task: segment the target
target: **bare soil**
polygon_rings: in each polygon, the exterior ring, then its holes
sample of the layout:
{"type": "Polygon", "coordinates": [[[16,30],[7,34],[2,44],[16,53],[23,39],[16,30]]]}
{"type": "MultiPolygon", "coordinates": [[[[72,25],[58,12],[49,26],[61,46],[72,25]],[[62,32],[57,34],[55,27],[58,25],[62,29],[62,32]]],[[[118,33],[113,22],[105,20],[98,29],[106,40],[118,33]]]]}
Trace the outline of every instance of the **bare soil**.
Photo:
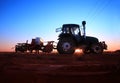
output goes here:
{"type": "Polygon", "coordinates": [[[0,83],[111,83],[120,82],[120,53],[107,52],[102,54],[88,54],[86,55],[82,54],[66,55],[61,55],[57,53],[42,53],[38,54],[32,53],[34,54],[26,53],[16,53],[10,52],[6,53],[1,52],[0,55],[0,83]]]}

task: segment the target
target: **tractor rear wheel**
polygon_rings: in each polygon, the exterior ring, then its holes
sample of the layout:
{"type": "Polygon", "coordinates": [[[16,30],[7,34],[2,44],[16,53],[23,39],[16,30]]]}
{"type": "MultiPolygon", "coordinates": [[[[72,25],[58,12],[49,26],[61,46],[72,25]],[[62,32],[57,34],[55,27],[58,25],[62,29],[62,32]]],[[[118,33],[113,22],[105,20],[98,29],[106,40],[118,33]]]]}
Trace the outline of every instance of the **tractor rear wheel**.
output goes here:
{"type": "Polygon", "coordinates": [[[103,53],[103,49],[101,45],[98,43],[97,44],[93,44],[91,50],[92,48],[92,52],[98,54],[102,54],[103,53]]]}
{"type": "Polygon", "coordinates": [[[61,54],[73,54],[75,51],[75,43],[73,39],[71,38],[63,38],[60,40],[59,41],[57,45],[57,51],[61,54]]]}

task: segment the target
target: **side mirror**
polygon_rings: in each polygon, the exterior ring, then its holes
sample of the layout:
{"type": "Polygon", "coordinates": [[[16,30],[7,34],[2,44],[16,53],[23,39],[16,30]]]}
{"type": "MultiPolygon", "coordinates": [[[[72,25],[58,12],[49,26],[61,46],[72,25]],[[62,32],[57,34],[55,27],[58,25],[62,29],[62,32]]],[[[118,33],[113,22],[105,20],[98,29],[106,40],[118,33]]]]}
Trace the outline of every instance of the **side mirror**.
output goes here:
{"type": "Polygon", "coordinates": [[[62,31],[62,28],[58,28],[57,27],[56,32],[58,32],[62,31]]]}

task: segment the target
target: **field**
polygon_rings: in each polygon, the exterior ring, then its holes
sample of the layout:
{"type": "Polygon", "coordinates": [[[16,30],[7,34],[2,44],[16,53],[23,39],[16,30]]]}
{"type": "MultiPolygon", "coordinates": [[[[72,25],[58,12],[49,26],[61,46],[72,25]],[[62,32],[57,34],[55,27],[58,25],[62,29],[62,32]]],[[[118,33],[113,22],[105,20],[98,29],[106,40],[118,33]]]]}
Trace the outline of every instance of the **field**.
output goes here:
{"type": "Polygon", "coordinates": [[[82,54],[66,55],[61,55],[57,53],[42,53],[38,54],[32,53],[34,54],[26,53],[21,53],[7,52],[5,53],[1,52],[0,55],[0,83],[111,83],[120,82],[120,53],[110,52],[103,53],[102,55],[98,54],[85,54],[87,55],[82,54]]]}

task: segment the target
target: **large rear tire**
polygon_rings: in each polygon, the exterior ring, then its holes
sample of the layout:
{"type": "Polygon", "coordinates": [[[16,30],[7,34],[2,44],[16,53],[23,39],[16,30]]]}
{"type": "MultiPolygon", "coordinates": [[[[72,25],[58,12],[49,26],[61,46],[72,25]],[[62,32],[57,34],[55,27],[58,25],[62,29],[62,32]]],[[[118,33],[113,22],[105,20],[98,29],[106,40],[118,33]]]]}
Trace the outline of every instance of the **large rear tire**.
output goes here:
{"type": "Polygon", "coordinates": [[[73,54],[75,51],[75,43],[73,39],[71,38],[64,38],[60,40],[59,41],[57,45],[57,51],[61,54],[73,54]]]}

